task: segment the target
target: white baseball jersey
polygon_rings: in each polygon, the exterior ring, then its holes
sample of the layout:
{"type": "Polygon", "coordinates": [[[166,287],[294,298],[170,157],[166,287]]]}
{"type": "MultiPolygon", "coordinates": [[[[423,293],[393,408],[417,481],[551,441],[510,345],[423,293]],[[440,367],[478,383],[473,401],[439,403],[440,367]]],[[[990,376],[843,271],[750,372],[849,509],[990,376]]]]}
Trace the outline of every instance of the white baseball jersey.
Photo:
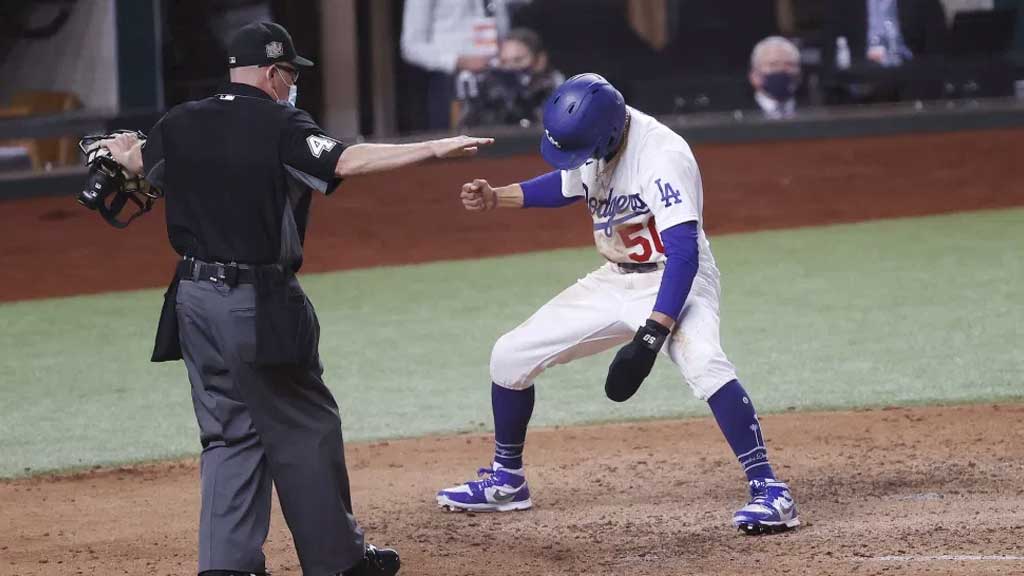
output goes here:
{"type": "Polygon", "coordinates": [[[630,125],[625,146],[607,167],[604,161],[592,161],[575,170],[562,172],[562,193],[567,197],[583,196],[592,217],[596,247],[609,262],[557,295],[521,325],[500,338],[492,351],[490,371],[493,383],[512,389],[527,388],[546,368],[604,351],[629,341],[651,313],[660,288],[663,270],[630,274],[616,265],[624,263],[657,263],[666,260],[659,232],[690,220],[698,222],[698,271],[669,341],[662,350],[675,363],[696,396],[705,400],[737,375],[722,349],[719,336],[719,273],[702,227],[703,189],[694,154],[682,138],[650,116],[629,107],[630,125]]]}
{"type": "Polygon", "coordinates": [[[613,263],[662,263],[666,259],[660,232],[679,224],[691,221],[698,222],[699,280],[717,279],[718,271],[702,228],[703,191],[700,173],[694,155],[684,139],[654,118],[635,109],[629,107],[630,125],[624,147],[610,163],[593,159],[577,169],[562,172],[562,194],[567,197],[583,197],[592,217],[595,244],[600,254],[613,263]]]}

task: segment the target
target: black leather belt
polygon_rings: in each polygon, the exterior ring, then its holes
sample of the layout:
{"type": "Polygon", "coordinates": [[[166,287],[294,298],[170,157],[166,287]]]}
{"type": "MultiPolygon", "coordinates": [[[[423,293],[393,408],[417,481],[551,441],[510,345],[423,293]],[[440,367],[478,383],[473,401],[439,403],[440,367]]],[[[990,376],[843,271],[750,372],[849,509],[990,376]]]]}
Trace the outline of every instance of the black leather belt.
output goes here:
{"type": "Polygon", "coordinates": [[[254,267],[244,264],[230,263],[226,264],[220,263],[211,263],[192,258],[186,258],[179,263],[181,278],[196,281],[207,281],[215,283],[222,283],[229,286],[235,286],[239,284],[254,284],[256,280],[254,267]]]}
{"type": "Polygon", "coordinates": [[[614,263],[620,272],[628,274],[637,273],[644,273],[656,271],[663,268],[663,264],[655,262],[656,263],[614,263]]]}

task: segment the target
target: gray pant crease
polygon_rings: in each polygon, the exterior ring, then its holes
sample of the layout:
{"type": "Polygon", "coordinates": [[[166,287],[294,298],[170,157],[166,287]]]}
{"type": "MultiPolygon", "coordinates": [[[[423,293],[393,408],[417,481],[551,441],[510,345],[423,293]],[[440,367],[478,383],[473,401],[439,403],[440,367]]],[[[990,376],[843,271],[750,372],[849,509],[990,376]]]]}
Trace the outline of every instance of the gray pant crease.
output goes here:
{"type": "MultiPolygon", "coordinates": [[[[353,517],[338,405],[322,380],[322,367],[317,356],[308,366],[257,367],[252,363],[255,346],[255,289],[250,285],[229,287],[219,284],[182,280],[176,301],[182,350],[192,388],[192,396],[202,444],[201,467],[202,504],[199,533],[199,570],[234,570],[260,573],[266,570],[262,548],[269,529],[272,485],[276,486],[282,510],[292,535],[305,576],[333,575],[352,566],[363,557],[365,546],[362,531],[353,517]]],[[[316,327],[315,311],[306,299],[305,312],[316,327]]],[[[301,288],[294,278],[289,290],[301,296],[301,288]]],[[[311,336],[310,346],[318,346],[318,327],[311,336]]]]}

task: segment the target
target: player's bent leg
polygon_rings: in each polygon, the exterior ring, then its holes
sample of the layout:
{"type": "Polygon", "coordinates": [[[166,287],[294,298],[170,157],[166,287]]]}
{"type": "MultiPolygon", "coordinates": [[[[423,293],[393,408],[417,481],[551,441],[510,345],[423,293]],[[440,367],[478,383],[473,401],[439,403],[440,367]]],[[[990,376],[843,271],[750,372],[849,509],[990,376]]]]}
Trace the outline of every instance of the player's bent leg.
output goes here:
{"type": "Polygon", "coordinates": [[[531,318],[510,332],[499,338],[492,349],[490,368],[492,382],[502,387],[515,390],[528,388],[547,368],[606,351],[629,340],[635,330],[614,318],[614,312],[603,308],[596,301],[594,306],[573,305],[559,300],[567,293],[563,294],[543,307],[531,318]]]}
{"type": "Polygon", "coordinates": [[[609,349],[629,339],[633,332],[631,328],[617,320],[616,307],[622,305],[613,288],[603,284],[603,271],[598,271],[564,291],[517,328],[501,337],[494,346],[491,358],[492,402],[495,430],[495,452],[492,466],[478,470],[478,478],[440,491],[437,495],[438,505],[449,510],[491,511],[500,512],[529,509],[532,505],[522,459],[526,433],[534,402],[533,380],[548,367],[609,349]]]}
{"type": "Polygon", "coordinates": [[[532,414],[535,395],[533,386],[520,390],[507,389],[492,383],[491,395],[495,429],[495,451],[494,460],[490,469],[480,469],[478,473],[479,479],[454,486],[440,491],[437,495],[438,506],[451,511],[490,511],[499,512],[529,509],[532,505],[523,467],[522,456],[528,424],[532,414]]]}

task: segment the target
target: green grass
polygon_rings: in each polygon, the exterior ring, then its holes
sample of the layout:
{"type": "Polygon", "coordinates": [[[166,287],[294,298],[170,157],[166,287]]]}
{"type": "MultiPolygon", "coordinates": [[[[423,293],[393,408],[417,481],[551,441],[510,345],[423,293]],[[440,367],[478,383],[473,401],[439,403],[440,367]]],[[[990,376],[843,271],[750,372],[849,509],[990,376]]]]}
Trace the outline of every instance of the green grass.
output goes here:
{"type": "MultiPolygon", "coordinates": [[[[1009,210],[727,236],[711,239],[723,276],[723,343],[762,413],[792,409],[844,408],[881,405],[1018,400],[1024,398],[1024,350],[1021,345],[1024,293],[1024,210],[1009,210]]],[[[347,440],[359,440],[490,428],[488,358],[492,342],[565,287],[600,263],[593,249],[574,249],[509,257],[304,276],[302,280],[320,315],[326,379],[341,403],[347,440]]],[[[199,446],[184,368],[180,363],[148,363],[162,291],[143,291],[0,305],[0,476],[193,454],[199,446]]],[[[603,378],[610,353],[551,370],[539,379],[535,426],[707,414],[705,404],[696,400],[664,358],[634,400],[620,406],[603,398],[603,378]]]]}

